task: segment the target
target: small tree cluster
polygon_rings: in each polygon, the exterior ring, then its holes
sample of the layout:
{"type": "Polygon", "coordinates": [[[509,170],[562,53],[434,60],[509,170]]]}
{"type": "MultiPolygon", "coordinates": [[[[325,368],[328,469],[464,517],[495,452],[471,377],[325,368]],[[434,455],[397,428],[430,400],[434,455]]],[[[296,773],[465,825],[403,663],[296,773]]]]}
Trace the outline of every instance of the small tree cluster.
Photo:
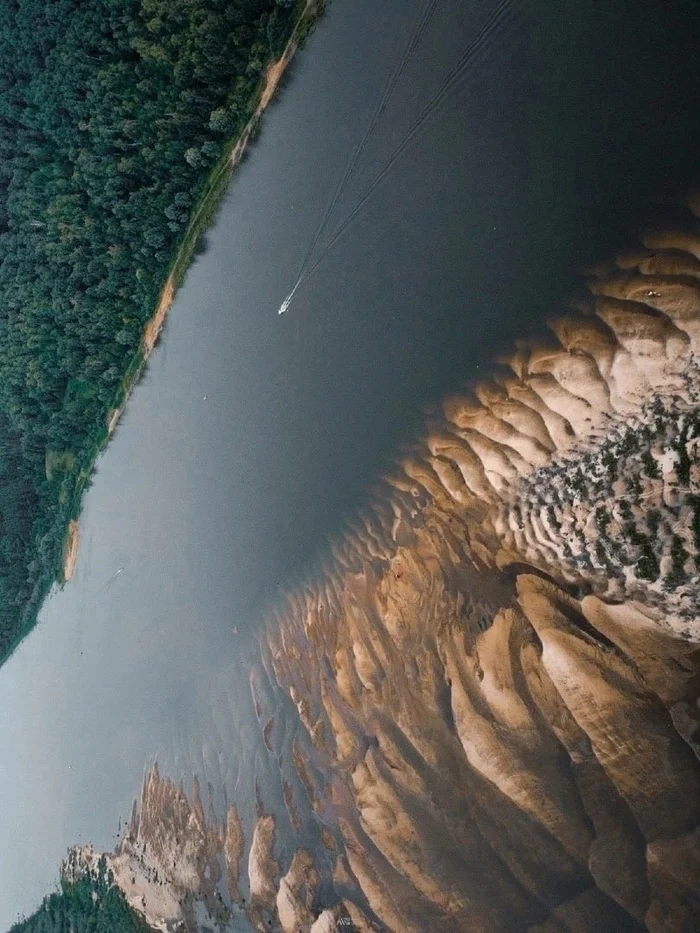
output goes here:
{"type": "Polygon", "coordinates": [[[687,576],[684,565],[688,555],[686,551],[682,540],[678,535],[674,534],[672,538],[671,549],[671,568],[664,580],[663,587],[666,592],[671,592],[686,582],[687,576]]]}

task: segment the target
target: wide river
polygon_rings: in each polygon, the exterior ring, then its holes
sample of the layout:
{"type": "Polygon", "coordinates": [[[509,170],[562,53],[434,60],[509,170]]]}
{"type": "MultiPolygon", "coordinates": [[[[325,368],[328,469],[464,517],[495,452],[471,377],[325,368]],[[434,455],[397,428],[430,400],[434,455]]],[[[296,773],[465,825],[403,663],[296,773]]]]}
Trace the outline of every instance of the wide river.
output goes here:
{"type": "Polygon", "coordinates": [[[497,4],[480,0],[439,0],[330,221],[332,232],[424,111],[426,119],[283,318],[276,314],[352,154],[419,19],[430,4],[421,0],[333,0],[264,120],[263,132],[231,184],[222,209],[172,308],[165,332],[97,470],[82,513],[80,553],[74,579],[47,601],[38,625],[0,672],[0,930],[34,908],[54,883],[67,845],[83,840],[111,849],[149,762],[158,757],[162,772],[189,780],[195,771],[232,793],[255,771],[264,782],[266,763],[248,681],[256,628],[281,589],[314,566],[328,536],[340,530],[402,441],[410,439],[421,409],[476,375],[499,348],[539,325],[571,286],[566,271],[623,240],[647,194],[683,186],[699,150],[691,84],[697,57],[677,3],[677,30],[668,25],[663,3],[512,1],[488,20],[497,4]]]}

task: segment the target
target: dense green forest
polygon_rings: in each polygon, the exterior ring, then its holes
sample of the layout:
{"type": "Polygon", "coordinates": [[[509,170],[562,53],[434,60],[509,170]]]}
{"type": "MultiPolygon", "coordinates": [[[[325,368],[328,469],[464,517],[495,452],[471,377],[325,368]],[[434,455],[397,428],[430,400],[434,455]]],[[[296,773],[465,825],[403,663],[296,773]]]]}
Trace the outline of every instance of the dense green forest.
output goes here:
{"type": "Polygon", "coordinates": [[[101,861],[94,876],[87,875],[75,883],[62,882],[60,892],[48,895],[35,915],[12,926],[10,933],[152,933],[151,929],[127,904],[120,890],[112,884],[106,865],[101,861]]]}
{"type": "Polygon", "coordinates": [[[67,522],[75,515],[97,451],[106,439],[107,411],[121,402],[128,381],[138,369],[141,336],[207,182],[254,111],[265,65],[283,50],[300,8],[296,0],[5,0],[0,6],[0,662],[31,627],[44,596],[59,573],[67,522]]]}

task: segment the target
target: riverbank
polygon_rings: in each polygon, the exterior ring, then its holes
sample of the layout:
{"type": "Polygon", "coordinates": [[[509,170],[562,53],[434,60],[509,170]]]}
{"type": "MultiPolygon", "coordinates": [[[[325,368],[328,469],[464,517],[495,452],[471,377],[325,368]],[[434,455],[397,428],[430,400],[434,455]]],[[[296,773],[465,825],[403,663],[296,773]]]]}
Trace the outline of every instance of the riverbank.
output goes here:
{"type": "Polygon", "coordinates": [[[69,523],[64,545],[62,574],[64,583],[70,580],[74,572],[79,550],[79,524],[77,520],[73,519],[69,523]]]}
{"type": "Polygon", "coordinates": [[[84,490],[97,457],[105,447],[116,427],[130,397],[157,342],[180,285],[184,279],[200,239],[213,220],[218,206],[233,173],[241,161],[250,143],[257,134],[262,116],[272,99],[289,65],[300,46],[324,8],[324,0],[306,0],[300,12],[292,33],[281,56],[268,65],[259,93],[259,100],[252,115],[241,134],[230,142],[226,151],[210,174],[204,193],[192,215],[188,227],[161,292],[154,314],[144,327],[139,351],[121,381],[121,403],[108,411],[105,436],[100,439],[89,464],[81,474],[73,499],[75,516],[70,520],[64,542],[61,583],[65,584],[72,576],[77,561],[79,536],[77,515],[84,490]]]}
{"type": "Polygon", "coordinates": [[[221,199],[233,173],[240,163],[250,143],[258,133],[262,116],[273,98],[288,67],[301,44],[324,9],[325,0],[305,0],[290,37],[281,56],[268,65],[259,93],[259,100],[252,115],[239,136],[232,140],[210,174],[203,195],[193,213],[169,274],[162,288],[155,312],[144,328],[139,353],[128,369],[122,382],[123,399],[120,405],[109,411],[107,421],[107,439],[112,434],[146,362],[155,347],[175,297],[189,267],[201,237],[212,222],[221,199]]]}
{"type": "MultiPolygon", "coordinates": [[[[5,630],[0,646],[0,664],[4,663],[36,623],[39,611],[52,586],[66,582],[65,565],[66,555],[69,551],[69,523],[79,520],[83,495],[89,484],[97,458],[104,449],[155,345],[177,290],[184,279],[201,237],[213,221],[232,174],[258,130],[262,114],[272,98],[289,63],[324,7],[324,0],[299,0],[287,26],[287,39],[280,55],[272,54],[260,72],[257,84],[251,87],[247,103],[239,103],[248,117],[243,127],[221,148],[219,157],[197,191],[197,199],[184,222],[184,232],[171,255],[170,263],[164,267],[160,288],[152,292],[152,313],[140,330],[131,356],[125,357],[121,365],[108,368],[106,379],[114,384],[113,394],[93,421],[87,437],[73,449],[68,441],[58,450],[48,443],[40,458],[40,475],[55,486],[52,490],[36,489],[37,507],[51,517],[27,545],[26,565],[35,569],[27,574],[32,588],[24,596],[18,584],[13,584],[19,590],[10,606],[21,605],[15,621],[5,619],[5,630]],[[49,505],[37,506],[42,495],[49,505]],[[45,464],[51,467],[45,474],[45,464]]],[[[73,378],[67,391],[73,394],[74,409],[94,403],[96,390],[92,380],[73,378]]],[[[77,438],[80,425],[76,423],[64,436],[77,438]]],[[[196,160],[201,152],[194,147],[192,158],[196,160]]],[[[164,235],[153,233],[156,240],[164,235]]],[[[171,204],[167,210],[177,210],[171,204]]]]}

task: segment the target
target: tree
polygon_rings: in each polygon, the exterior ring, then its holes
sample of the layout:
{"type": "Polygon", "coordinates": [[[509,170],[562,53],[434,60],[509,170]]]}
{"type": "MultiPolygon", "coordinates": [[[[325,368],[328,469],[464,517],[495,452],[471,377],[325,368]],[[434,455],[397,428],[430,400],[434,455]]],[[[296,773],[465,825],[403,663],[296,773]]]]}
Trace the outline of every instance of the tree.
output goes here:
{"type": "Polygon", "coordinates": [[[82,877],[73,882],[62,881],[60,891],[48,896],[34,915],[16,924],[11,928],[10,933],[96,933],[154,933],[148,925],[127,903],[120,889],[114,885],[113,874],[107,870],[105,858],[101,857],[95,872],[85,872],[82,877]]]}
{"type": "Polygon", "coordinates": [[[0,660],[30,624],[60,565],[65,530],[98,447],[105,440],[107,411],[120,403],[124,376],[129,369],[193,208],[205,190],[209,168],[220,157],[224,137],[235,138],[253,113],[260,89],[260,75],[272,57],[268,27],[274,21],[276,42],[285,44],[293,27],[293,6],[271,0],[99,0],[87,4],[70,0],[11,0],[0,7],[0,448],[0,660]],[[48,451],[70,452],[73,466],[47,477],[46,460],[48,451]]]}

